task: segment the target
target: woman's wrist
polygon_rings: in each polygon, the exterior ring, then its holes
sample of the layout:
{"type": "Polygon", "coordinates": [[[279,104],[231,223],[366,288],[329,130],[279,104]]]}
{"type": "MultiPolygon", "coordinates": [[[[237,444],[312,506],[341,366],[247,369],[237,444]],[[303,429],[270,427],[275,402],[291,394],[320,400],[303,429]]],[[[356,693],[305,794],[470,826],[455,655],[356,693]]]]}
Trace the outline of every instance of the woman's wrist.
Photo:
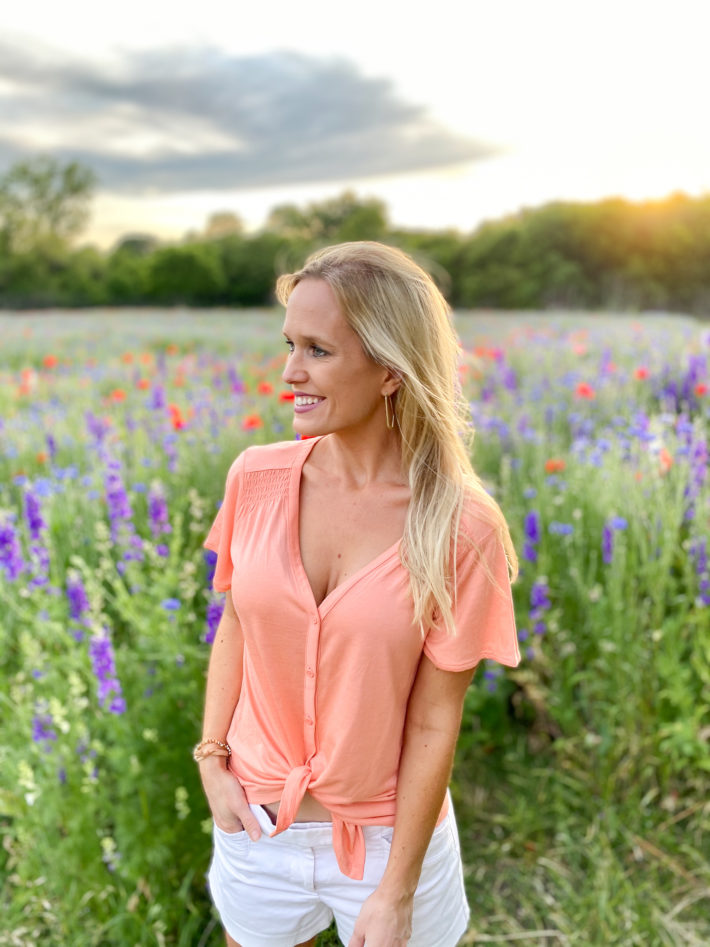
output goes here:
{"type": "Polygon", "coordinates": [[[377,887],[378,893],[385,899],[390,902],[404,906],[413,900],[419,879],[420,871],[416,873],[416,877],[411,872],[405,877],[395,877],[393,873],[388,877],[386,871],[377,887]]]}
{"type": "Polygon", "coordinates": [[[231,748],[225,740],[209,736],[204,738],[193,748],[193,758],[196,762],[200,763],[209,756],[215,755],[229,758],[231,755],[231,748]]]}

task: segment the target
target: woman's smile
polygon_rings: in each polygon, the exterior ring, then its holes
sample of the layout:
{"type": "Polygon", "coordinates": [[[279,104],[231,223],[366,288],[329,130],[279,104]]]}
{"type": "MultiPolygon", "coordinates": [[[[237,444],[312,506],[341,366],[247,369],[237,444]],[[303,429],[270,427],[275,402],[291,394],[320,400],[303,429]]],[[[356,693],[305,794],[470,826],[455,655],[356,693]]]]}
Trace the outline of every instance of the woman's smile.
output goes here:
{"type": "Polygon", "coordinates": [[[294,392],[294,411],[298,413],[303,413],[312,410],[326,400],[325,398],[317,396],[308,395],[298,392],[294,392]]]}

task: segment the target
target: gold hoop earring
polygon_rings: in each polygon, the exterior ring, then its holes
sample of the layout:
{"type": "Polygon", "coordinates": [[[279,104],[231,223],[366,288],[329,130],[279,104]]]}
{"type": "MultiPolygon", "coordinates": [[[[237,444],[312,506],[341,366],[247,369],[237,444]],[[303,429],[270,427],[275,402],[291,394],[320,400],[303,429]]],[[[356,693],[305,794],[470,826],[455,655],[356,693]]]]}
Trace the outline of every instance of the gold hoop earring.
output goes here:
{"type": "Polygon", "coordinates": [[[393,404],[392,404],[390,395],[385,395],[384,398],[385,403],[386,425],[389,430],[394,429],[396,417],[393,404]]]}

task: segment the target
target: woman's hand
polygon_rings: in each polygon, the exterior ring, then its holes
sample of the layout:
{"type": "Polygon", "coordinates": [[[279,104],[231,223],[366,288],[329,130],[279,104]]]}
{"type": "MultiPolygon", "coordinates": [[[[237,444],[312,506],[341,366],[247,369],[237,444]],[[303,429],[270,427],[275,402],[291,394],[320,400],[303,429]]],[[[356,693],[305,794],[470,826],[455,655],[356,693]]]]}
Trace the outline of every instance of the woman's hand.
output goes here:
{"type": "Polygon", "coordinates": [[[199,765],[204,790],[216,825],[224,832],[234,834],[245,829],[253,841],[257,840],[261,834],[261,829],[249,806],[243,789],[237,779],[227,770],[224,757],[212,755],[204,759],[199,765]]]}
{"type": "Polygon", "coordinates": [[[401,897],[393,900],[377,888],[364,902],[354,928],[353,934],[348,943],[348,947],[406,947],[411,936],[412,926],[413,898],[401,897]]]}

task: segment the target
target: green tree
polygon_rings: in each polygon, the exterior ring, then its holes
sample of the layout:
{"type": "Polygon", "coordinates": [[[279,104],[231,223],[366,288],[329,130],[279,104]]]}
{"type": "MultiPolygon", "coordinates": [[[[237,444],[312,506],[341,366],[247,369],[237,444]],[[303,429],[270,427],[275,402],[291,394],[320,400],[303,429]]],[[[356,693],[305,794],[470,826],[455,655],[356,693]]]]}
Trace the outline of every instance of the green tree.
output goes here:
{"type": "Polygon", "coordinates": [[[166,304],[209,305],[219,301],[224,288],[225,280],[220,256],[214,244],[199,244],[163,247],[154,252],[149,259],[147,278],[147,292],[151,301],[166,304]]]}
{"type": "Polygon", "coordinates": [[[20,162],[12,166],[0,179],[0,242],[6,253],[35,252],[39,250],[56,251],[63,248],[81,232],[88,218],[90,200],[95,182],[93,171],[76,162],[63,165],[51,157],[46,156],[20,162]]]}
{"type": "Polygon", "coordinates": [[[339,196],[319,202],[312,203],[302,210],[294,205],[281,205],[273,209],[267,220],[266,230],[290,239],[298,239],[320,245],[357,240],[383,240],[387,233],[387,216],[385,203],[375,198],[360,199],[353,191],[345,191],[339,196]]]}

